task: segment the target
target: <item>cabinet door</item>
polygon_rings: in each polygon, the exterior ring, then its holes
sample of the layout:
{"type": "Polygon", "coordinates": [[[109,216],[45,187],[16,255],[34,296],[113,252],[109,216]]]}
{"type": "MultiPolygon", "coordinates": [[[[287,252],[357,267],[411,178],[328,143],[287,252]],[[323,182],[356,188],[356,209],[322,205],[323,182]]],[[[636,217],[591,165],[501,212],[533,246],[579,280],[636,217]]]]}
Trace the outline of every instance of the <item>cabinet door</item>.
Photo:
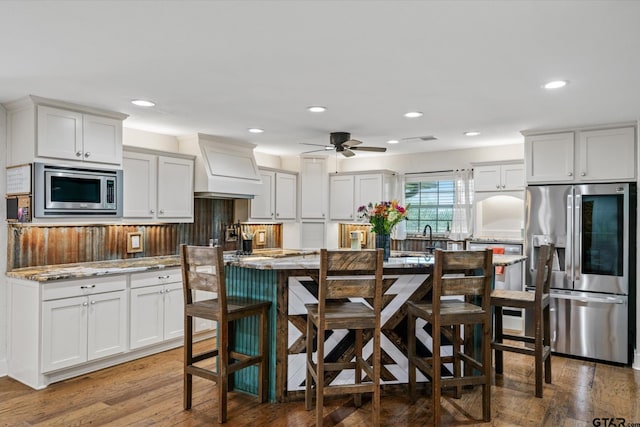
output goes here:
{"type": "Polygon", "coordinates": [[[158,194],[158,208],[157,215],[159,219],[193,219],[193,209],[194,197],[193,186],[194,164],[192,160],[188,159],[176,158],[164,156],[158,156],[158,186],[157,190],[158,194]]]}
{"type": "Polygon", "coordinates": [[[597,180],[635,180],[635,161],[636,157],[635,144],[635,132],[633,127],[579,132],[579,167],[577,179],[590,181],[597,180]]]}
{"type": "Polygon", "coordinates": [[[354,175],[336,175],[330,177],[330,219],[335,220],[354,220],[354,207],[355,203],[354,194],[354,175]]]}
{"type": "MultiPolygon", "coordinates": [[[[500,181],[502,190],[520,190],[524,189],[524,164],[504,164],[500,166],[501,173],[501,177],[500,181]]],[[[475,181],[474,186],[475,188],[475,181]]]]}
{"type": "Polygon", "coordinates": [[[181,337],[184,335],[184,298],[182,286],[182,282],[170,284],[165,286],[164,301],[164,340],[181,337]]]}
{"type": "Polygon", "coordinates": [[[274,219],[275,213],[274,199],[275,187],[275,173],[270,171],[260,171],[260,177],[262,181],[262,192],[254,197],[250,202],[250,217],[256,219],[274,219]]]}
{"type": "Polygon", "coordinates": [[[83,160],[93,162],[118,164],[122,164],[122,121],[115,119],[105,117],[83,114],[83,160]]]}
{"type": "Polygon", "coordinates": [[[501,165],[491,165],[489,166],[475,166],[473,172],[473,181],[474,191],[499,191],[501,188],[501,165]]]}
{"type": "Polygon", "coordinates": [[[574,173],[574,132],[567,132],[564,133],[529,136],[525,138],[525,159],[527,178],[527,182],[569,182],[573,181],[574,173]]]}
{"type": "Polygon", "coordinates": [[[130,152],[125,152],[123,159],[123,202],[124,200],[123,213],[124,217],[153,218],[156,212],[157,198],[156,186],[157,168],[157,156],[149,154],[130,152]]]}
{"type": "Polygon", "coordinates": [[[354,179],[355,191],[355,200],[354,213],[361,205],[368,205],[370,202],[374,204],[383,201],[383,194],[382,190],[383,186],[383,178],[382,174],[369,174],[365,175],[356,175],[354,179]]]}
{"type": "Polygon", "coordinates": [[[37,156],[76,160],[83,160],[82,137],[83,116],[81,113],[44,106],[37,106],[37,156]]]}
{"type": "Polygon", "coordinates": [[[277,172],[276,175],[276,190],[275,194],[276,214],[276,219],[280,220],[287,219],[296,219],[297,215],[297,176],[293,174],[281,173],[277,172]]]}
{"type": "Polygon", "coordinates": [[[162,342],[164,334],[164,285],[130,289],[130,348],[134,349],[157,343],[162,342]]]}
{"type": "MultiPolygon", "coordinates": [[[[201,318],[194,318],[193,321],[194,323],[193,328],[195,333],[216,330],[216,322],[214,321],[201,318]]],[[[199,301],[216,298],[216,293],[204,291],[196,290],[193,292],[193,301],[199,301]]]]}
{"type": "Polygon", "coordinates": [[[327,180],[326,163],[326,159],[306,158],[302,160],[301,185],[301,219],[325,219],[325,207],[327,180]]]}
{"type": "Polygon", "coordinates": [[[126,344],[127,306],[126,291],[121,291],[92,295],[88,297],[89,302],[87,352],[87,359],[92,360],[124,352],[126,351],[126,344]]]}
{"type": "Polygon", "coordinates": [[[42,321],[42,371],[47,372],[76,365],[87,361],[87,325],[88,303],[87,297],[75,297],[42,302],[42,309],[43,314],[42,321]]]}

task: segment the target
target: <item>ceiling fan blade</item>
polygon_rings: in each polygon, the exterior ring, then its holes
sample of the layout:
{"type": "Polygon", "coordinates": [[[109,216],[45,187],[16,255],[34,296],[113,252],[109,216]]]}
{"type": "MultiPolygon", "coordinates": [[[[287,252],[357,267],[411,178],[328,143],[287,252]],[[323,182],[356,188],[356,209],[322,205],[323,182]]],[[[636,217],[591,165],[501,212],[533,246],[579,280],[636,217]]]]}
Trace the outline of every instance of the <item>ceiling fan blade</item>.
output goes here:
{"type": "Polygon", "coordinates": [[[300,142],[300,144],[305,145],[317,146],[321,147],[325,147],[325,149],[334,149],[334,147],[330,145],[321,144],[317,144],[309,143],[300,142]]]}
{"type": "Polygon", "coordinates": [[[348,140],[341,144],[345,147],[348,148],[361,144],[362,144],[362,141],[357,140],[353,139],[349,139],[351,140],[348,140]]]}
{"type": "Polygon", "coordinates": [[[355,156],[355,153],[352,151],[346,148],[343,150],[339,152],[341,152],[343,156],[347,157],[351,157],[355,156]]]}
{"type": "Polygon", "coordinates": [[[322,149],[320,150],[313,150],[300,153],[301,154],[306,154],[320,152],[327,152],[327,150],[326,149],[322,149]]]}
{"type": "Polygon", "coordinates": [[[370,147],[364,146],[362,147],[350,147],[351,149],[356,150],[374,152],[386,152],[387,149],[383,147],[370,147]]]}

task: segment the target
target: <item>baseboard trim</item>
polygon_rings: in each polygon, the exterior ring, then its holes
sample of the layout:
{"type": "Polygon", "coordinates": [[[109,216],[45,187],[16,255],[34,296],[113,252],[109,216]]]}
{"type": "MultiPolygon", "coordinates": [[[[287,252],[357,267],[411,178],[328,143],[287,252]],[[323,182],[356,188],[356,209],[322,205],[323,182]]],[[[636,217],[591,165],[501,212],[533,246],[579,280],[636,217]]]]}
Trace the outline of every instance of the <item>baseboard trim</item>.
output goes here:
{"type": "Polygon", "coordinates": [[[640,370],[640,350],[636,349],[635,351],[634,349],[634,362],[632,366],[634,370],[640,370]]]}
{"type": "Polygon", "coordinates": [[[3,377],[8,375],[8,364],[7,359],[2,359],[4,360],[0,360],[0,377],[3,377]]]}

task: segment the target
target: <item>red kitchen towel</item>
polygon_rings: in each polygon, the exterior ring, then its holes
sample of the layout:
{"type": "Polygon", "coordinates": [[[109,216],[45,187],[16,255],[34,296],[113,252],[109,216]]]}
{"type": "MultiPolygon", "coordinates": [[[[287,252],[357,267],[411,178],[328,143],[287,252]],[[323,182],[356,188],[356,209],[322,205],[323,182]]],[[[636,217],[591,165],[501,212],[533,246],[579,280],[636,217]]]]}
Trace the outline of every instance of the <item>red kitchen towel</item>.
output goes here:
{"type": "MultiPolygon", "coordinates": [[[[503,254],[506,252],[505,251],[504,247],[493,247],[492,250],[494,254],[503,254]]],[[[504,274],[504,266],[496,266],[495,269],[495,274],[504,274]]]]}

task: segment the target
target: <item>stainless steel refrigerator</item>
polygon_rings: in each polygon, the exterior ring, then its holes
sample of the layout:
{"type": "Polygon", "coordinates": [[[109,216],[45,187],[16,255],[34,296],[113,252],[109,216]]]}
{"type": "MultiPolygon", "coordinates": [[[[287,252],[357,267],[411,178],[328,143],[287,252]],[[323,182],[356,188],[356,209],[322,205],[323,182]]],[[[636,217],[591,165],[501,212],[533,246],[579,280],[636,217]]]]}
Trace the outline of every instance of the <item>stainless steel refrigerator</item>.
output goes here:
{"type": "MultiPolygon", "coordinates": [[[[551,344],[553,352],[607,361],[628,364],[630,359],[635,310],[629,311],[634,302],[635,282],[636,188],[634,183],[613,183],[608,184],[558,185],[530,186],[526,189],[525,237],[526,263],[526,284],[529,290],[535,283],[537,256],[540,245],[553,242],[556,248],[551,286],[551,344]]],[[[532,313],[525,313],[525,329],[528,335],[533,333],[532,313]]]]}

